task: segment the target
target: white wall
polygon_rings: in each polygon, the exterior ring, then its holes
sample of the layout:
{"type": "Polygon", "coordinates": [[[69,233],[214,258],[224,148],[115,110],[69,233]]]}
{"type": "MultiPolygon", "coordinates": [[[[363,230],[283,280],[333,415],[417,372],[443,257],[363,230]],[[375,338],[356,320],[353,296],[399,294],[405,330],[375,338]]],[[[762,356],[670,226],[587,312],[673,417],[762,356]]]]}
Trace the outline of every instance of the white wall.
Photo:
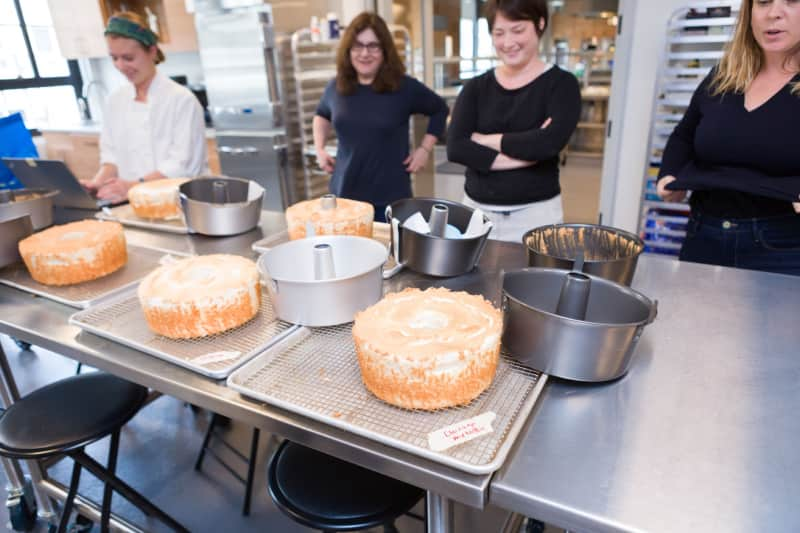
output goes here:
{"type": "Polygon", "coordinates": [[[619,11],[622,15],[622,33],[618,36],[608,117],[613,121],[611,136],[607,140],[604,155],[600,208],[603,218],[603,223],[635,232],[638,228],[638,223],[647,156],[648,138],[655,93],[655,84],[659,66],[665,52],[667,23],[670,16],[675,10],[688,4],[689,0],[621,0],[619,11]]]}

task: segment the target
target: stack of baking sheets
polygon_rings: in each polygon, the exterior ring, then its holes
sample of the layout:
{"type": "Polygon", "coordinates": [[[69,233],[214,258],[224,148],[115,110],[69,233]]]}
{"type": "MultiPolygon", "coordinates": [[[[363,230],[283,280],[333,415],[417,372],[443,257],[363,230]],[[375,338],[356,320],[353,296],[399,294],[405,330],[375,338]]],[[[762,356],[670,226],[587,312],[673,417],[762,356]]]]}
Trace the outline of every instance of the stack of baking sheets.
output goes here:
{"type": "Polygon", "coordinates": [[[469,405],[433,411],[410,410],[394,407],[376,398],[363,385],[351,332],[352,324],[327,328],[300,328],[230,375],[227,385],[245,396],[280,407],[470,473],[487,474],[500,468],[533,407],[546,381],[546,376],[521,365],[503,353],[492,385],[469,405]],[[434,451],[429,437],[432,433],[477,417],[484,419],[493,415],[492,432],[441,451],[434,451]]]}

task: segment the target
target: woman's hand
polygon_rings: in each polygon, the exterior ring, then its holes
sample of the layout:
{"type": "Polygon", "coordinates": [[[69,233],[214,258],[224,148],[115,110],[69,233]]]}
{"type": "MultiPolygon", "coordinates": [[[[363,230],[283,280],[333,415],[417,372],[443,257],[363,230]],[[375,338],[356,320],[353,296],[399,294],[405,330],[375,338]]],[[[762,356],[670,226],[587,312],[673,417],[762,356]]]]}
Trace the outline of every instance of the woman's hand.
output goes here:
{"type": "Polygon", "coordinates": [[[429,152],[428,150],[421,146],[420,146],[411,153],[403,162],[407,172],[414,173],[425,167],[427,163],[429,152]]]}
{"type": "Polygon", "coordinates": [[[82,186],[89,190],[91,192],[95,192],[102,188],[105,185],[116,179],[118,179],[116,175],[115,168],[112,170],[109,165],[103,165],[94,177],[88,180],[79,180],[82,186]]]}
{"type": "Polygon", "coordinates": [[[800,202],[796,202],[792,204],[794,209],[796,213],[800,214],[800,202]]]}
{"type": "Polygon", "coordinates": [[[331,174],[334,170],[336,160],[324,149],[316,151],[317,162],[320,168],[324,171],[331,174]]]}
{"type": "Polygon", "coordinates": [[[100,187],[97,192],[97,197],[101,199],[109,200],[113,203],[126,200],[129,189],[133,187],[136,183],[120,179],[121,178],[115,178],[100,187]]]}
{"type": "Polygon", "coordinates": [[[687,192],[682,190],[674,191],[666,189],[666,185],[676,180],[675,176],[668,175],[659,180],[657,184],[657,194],[664,202],[681,202],[686,198],[687,192]]]}

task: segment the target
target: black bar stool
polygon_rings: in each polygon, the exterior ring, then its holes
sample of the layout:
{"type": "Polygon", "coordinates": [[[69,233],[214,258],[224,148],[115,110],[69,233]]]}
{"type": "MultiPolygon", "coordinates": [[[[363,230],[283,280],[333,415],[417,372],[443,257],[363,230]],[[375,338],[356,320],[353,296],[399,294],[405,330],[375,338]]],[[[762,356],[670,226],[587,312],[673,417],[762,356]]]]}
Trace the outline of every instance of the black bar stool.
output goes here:
{"type": "Polygon", "coordinates": [[[66,531],[83,467],[105,483],[101,513],[101,532],[108,531],[113,491],[117,492],[149,516],[156,518],[175,531],[186,532],[185,528],[117,477],[115,473],[121,427],[131,419],[143,404],[147,396],[147,389],[106,373],[95,372],[70,377],[38,389],[14,403],[0,417],[0,455],[18,459],[39,460],[62,454],[69,456],[74,460],[71,480],[57,532],[66,531]],[[104,467],[85,453],[84,446],[111,435],[108,466],[104,467]]]}
{"type": "Polygon", "coordinates": [[[353,531],[383,526],[385,533],[397,533],[394,520],[409,511],[425,494],[423,490],[418,488],[292,442],[284,441],[272,457],[268,469],[268,489],[271,497],[280,510],[300,524],[325,532],[353,531]]]}

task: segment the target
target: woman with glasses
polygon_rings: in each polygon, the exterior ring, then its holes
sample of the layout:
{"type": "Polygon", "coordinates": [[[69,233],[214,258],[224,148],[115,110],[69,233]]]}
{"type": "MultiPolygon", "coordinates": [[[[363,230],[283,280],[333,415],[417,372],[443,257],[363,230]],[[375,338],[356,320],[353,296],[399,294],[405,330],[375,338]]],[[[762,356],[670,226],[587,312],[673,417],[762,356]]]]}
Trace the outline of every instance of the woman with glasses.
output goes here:
{"type": "Polygon", "coordinates": [[[667,202],[683,201],[687,190],[692,190],[687,234],[680,252],[680,260],[800,275],[800,148],[797,126],[800,121],[800,0],[743,0],[733,37],[720,62],[698,87],[683,118],[673,131],[664,150],[657,187],[658,195],[667,202]]]}
{"type": "Polygon", "coordinates": [[[96,193],[99,198],[114,202],[126,199],[128,190],[139,182],[175,177],[195,177],[207,169],[205,126],[202,108],[194,95],[187,89],[157,71],[157,65],[165,60],[157,44],[157,36],[150,29],[141,16],[132,12],[122,12],[110,17],[105,34],[113,65],[129,82],[111,94],[106,104],[100,140],[101,167],[94,178],[82,184],[96,193]]]}
{"type": "Polygon", "coordinates": [[[456,102],[448,133],[447,147],[448,159],[466,166],[464,204],[481,208],[494,224],[489,238],[519,242],[526,231],[537,226],[563,222],[559,180],[559,155],[577,126],[581,107],[580,89],[576,78],[568,72],[539,59],[539,41],[547,26],[548,16],[546,0],[489,0],[486,9],[492,40],[500,65],[468,81],[464,86],[456,102]]]}
{"type": "Polygon", "coordinates": [[[448,111],[445,101],[417,80],[407,76],[386,23],[377,14],[366,12],[355,17],[342,36],[337,55],[337,76],[326,87],[313,120],[313,137],[319,167],[331,174],[330,192],[340,197],[369,202],[374,206],[376,220],[383,220],[385,207],[394,201],[412,196],[409,173],[414,173],[424,167],[437,139],[443,132],[448,111]],[[424,114],[430,118],[427,131],[419,147],[411,151],[409,143],[409,120],[412,114],[424,114]],[[325,142],[334,129],[338,142],[335,159],[325,149],[325,142]]]}

